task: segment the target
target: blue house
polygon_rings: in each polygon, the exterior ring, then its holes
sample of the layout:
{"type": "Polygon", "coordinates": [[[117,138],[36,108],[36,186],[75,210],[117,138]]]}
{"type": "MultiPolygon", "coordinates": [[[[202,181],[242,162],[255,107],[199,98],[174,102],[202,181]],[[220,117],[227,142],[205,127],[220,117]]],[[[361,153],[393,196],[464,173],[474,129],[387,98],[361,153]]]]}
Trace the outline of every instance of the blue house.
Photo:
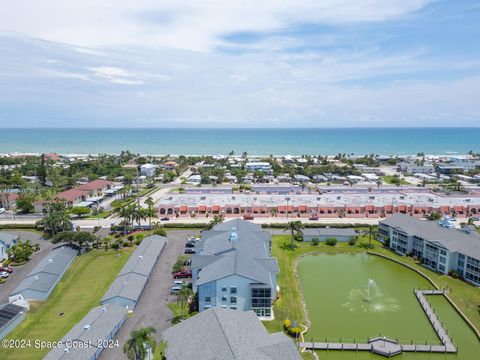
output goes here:
{"type": "Polygon", "coordinates": [[[215,226],[212,230],[203,232],[201,240],[197,246],[197,255],[192,257],[192,267],[193,288],[198,294],[200,312],[209,308],[216,307],[247,311],[252,309],[260,318],[272,318],[272,304],[277,294],[277,277],[279,270],[277,259],[271,257],[271,235],[261,229],[260,225],[254,224],[240,219],[236,219],[215,226]]]}

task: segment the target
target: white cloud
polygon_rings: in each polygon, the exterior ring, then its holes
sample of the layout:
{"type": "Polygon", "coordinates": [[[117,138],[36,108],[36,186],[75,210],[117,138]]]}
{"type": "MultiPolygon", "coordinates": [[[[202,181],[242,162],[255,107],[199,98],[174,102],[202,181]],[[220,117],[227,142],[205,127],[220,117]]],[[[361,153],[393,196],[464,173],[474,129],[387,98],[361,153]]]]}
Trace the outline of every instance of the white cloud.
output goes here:
{"type": "Polygon", "coordinates": [[[222,44],[221,37],[226,34],[241,31],[273,31],[301,23],[350,23],[382,21],[411,14],[433,0],[305,0],[244,0],[232,1],[216,0],[194,1],[122,0],[108,2],[93,0],[72,1],[56,0],[33,1],[27,0],[17,0],[2,3],[2,10],[0,14],[0,29],[52,41],[89,46],[97,45],[104,46],[133,45],[170,47],[206,51],[222,44]]]}

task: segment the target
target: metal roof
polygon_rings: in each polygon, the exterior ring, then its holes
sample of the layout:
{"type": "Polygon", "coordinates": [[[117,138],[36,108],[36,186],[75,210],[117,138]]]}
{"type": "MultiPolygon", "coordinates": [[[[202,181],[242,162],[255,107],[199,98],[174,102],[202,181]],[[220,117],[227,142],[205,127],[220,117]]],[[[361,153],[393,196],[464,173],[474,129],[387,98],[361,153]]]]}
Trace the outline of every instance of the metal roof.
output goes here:
{"type": "Polygon", "coordinates": [[[8,245],[12,244],[17,238],[18,240],[18,236],[15,235],[7,232],[2,232],[4,231],[0,232],[0,241],[1,241],[8,245]]]}
{"type": "Polygon", "coordinates": [[[25,308],[12,304],[4,304],[4,305],[0,307],[0,330],[2,329],[13,319],[20,313],[27,310],[25,308]]]}
{"type": "Polygon", "coordinates": [[[211,308],[172,327],[163,332],[163,339],[167,342],[166,357],[170,360],[182,360],[186,359],[207,360],[221,359],[226,360],[300,360],[301,357],[292,340],[282,333],[269,334],[252,310],[245,312],[219,308],[211,308]]]}
{"type": "Polygon", "coordinates": [[[95,354],[101,349],[97,346],[97,341],[109,339],[117,331],[126,318],[127,311],[124,307],[114,304],[107,305],[95,307],[62,338],[60,342],[64,343],[69,340],[73,340],[83,344],[92,344],[83,348],[71,348],[67,352],[65,348],[56,348],[48,353],[44,360],[58,360],[62,359],[75,360],[89,360],[93,358],[95,354]]]}
{"type": "Polygon", "coordinates": [[[303,234],[303,235],[312,236],[329,236],[333,237],[338,236],[356,236],[356,233],[354,229],[350,228],[306,228],[302,230],[303,234]]]}
{"type": "Polygon", "coordinates": [[[33,290],[46,293],[50,292],[65,271],[77,255],[78,251],[76,248],[68,246],[60,246],[50,251],[31,271],[26,277],[11,294],[12,295],[20,293],[26,290],[33,290]]]}

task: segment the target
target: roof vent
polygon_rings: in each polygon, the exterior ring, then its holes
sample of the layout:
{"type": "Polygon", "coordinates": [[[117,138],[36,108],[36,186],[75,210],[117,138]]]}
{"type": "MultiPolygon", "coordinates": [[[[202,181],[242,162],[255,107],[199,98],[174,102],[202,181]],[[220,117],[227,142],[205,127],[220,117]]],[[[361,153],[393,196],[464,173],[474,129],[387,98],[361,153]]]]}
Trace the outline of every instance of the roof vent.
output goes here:
{"type": "Polygon", "coordinates": [[[90,328],[90,325],[88,324],[84,326],[84,329],[87,330],[90,328]]]}
{"type": "Polygon", "coordinates": [[[232,227],[232,228],[229,240],[233,242],[238,240],[238,236],[236,231],[236,227],[232,227]]]}
{"type": "Polygon", "coordinates": [[[138,257],[140,260],[143,259],[143,255],[139,255],[138,257]]]}
{"type": "Polygon", "coordinates": [[[106,306],[105,308],[104,306],[102,309],[103,312],[106,312],[107,310],[106,306]]]}
{"type": "Polygon", "coordinates": [[[49,264],[53,263],[53,259],[51,258],[49,258],[48,261],[49,264]]]}

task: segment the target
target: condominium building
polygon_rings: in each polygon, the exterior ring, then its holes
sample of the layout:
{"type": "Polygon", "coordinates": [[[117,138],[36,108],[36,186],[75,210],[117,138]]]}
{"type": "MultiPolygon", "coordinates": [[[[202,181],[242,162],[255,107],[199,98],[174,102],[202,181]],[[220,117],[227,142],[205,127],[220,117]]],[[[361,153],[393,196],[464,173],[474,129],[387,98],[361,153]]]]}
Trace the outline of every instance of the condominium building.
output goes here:
{"type": "Polygon", "coordinates": [[[216,226],[210,231],[204,231],[197,247],[197,255],[192,257],[192,267],[193,288],[198,294],[200,312],[212,307],[219,307],[242,311],[253,310],[259,317],[268,318],[272,316],[271,307],[277,293],[277,275],[279,271],[277,259],[270,257],[271,243],[271,235],[261,229],[260,225],[255,224],[239,219],[235,219],[216,226]]]}
{"type": "Polygon", "coordinates": [[[446,274],[452,271],[457,272],[468,282],[480,287],[480,234],[474,230],[449,228],[442,226],[443,222],[425,221],[403,214],[396,214],[391,217],[381,221],[379,225],[379,240],[385,242],[388,238],[390,248],[401,254],[411,254],[419,258],[424,266],[435,271],[446,274]]]}

